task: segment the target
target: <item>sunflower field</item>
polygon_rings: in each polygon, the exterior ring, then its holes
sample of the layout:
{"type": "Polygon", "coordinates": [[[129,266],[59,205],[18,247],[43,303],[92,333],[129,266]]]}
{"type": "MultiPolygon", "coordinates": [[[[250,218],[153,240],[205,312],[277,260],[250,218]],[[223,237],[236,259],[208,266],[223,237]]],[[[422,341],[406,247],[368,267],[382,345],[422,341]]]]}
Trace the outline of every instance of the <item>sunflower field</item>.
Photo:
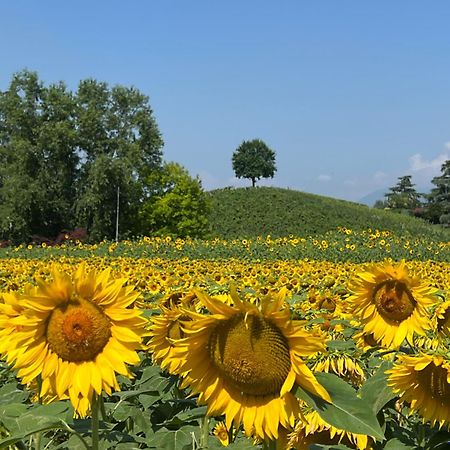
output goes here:
{"type": "Polygon", "coordinates": [[[371,229],[357,231],[341,228],[318,236],[259,237],[252,239],[213,239],[209,241],[155,238],[90,245],[74,242],[55,247],[31,245],[0,249],[0,449],[166,449],[170,450],[229,449],[443,450],[450,447],[450,243],[371,229]]]}

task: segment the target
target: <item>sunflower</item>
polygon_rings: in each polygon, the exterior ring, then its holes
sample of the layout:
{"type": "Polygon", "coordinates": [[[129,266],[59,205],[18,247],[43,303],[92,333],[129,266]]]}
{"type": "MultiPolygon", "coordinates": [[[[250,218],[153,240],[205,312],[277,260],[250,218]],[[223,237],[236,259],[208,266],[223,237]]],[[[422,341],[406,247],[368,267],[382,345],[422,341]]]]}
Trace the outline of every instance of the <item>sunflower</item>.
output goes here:
{"type": "Polygon", "coordinates": [[[173,356],[175,344],[179,339],[186,337],[182,327],[183,321],[191,321],[191,317],[186,314],[182,308],[183,304],[179,301],[175,301],[170,300],[163,300],[160,304],[161,314],[156,316],[152,317],[149,335],[151,339],[147,347],[152,354],[153,362],[161,366],[162,369],[166,369],[169,373],[174,373],[181,362],[179,358],[173,356]]]}
{"type": "Polygon", "coordinates": [[[175,353],[181,362],[177,370],[179,374],[184,374],[182,387],[190,387],[193,394],[199,394],[198,403],[208,405],[207,415],[218,416],[224,414],[227,430],[234,423],[237,428],[242,423],[247,435],[263,439],[277,439],[279,426],[290,428],[300,413],[299,402],[292,393],[295,383],[327,401],[331,401],[327,392],[318,382],[301,357],[311,355],[324,349],[324,338],[307,332],[302,321],[291,320],[289,309],[284,301],[286,289],[265,297],[258,303],[240,299],[232,289],[233,306],[198,291],[197,296],[211,314],[207,316],[187,311],[193,320],[185,323],[186,338],[177,342],[175,353]]]}
{"type": "MultiPolygon", "coordinates": [[[[52,282],[39,281],[36,289],[30,289],[19,299],[23,310],[9,320],[9,326],[16,326],[15,333],[9,340],[10,348],[5,350],[7,361],[12,361],[23,384],[40,386],[39,398],[56,400],[69,398],[77,414],[83,418],[89,413],[93,396],[104,391],[108,394],[119,389],[115,372],[128,377],[133,376],[125,364],[135,364],[140,361],[136,350],[142,348],[141,339],[145,332],[146,321],[137,309],[129,308],[140,295],[130,286],[125,286],[126,279],[112,279],[109,268],[98,274],[94,270],[88,273],[83,263],[72,276],[54,269],[52,282]]],[[[4,334],[9,329],[0,323],[4,334]]]]}
{"type": "Polygon", "coordinates": [[[409,275],[404,260],[394,266],[389,261],[378,264],[374,264],[363,272],[359,273],[351,288],[353,293],[348,299],[357,315],[359,315],[365,334],[372,334],[375,340],[383,346],[391,348],[398,348],[406,338],[411,343],[414,333],[423,335],[425,330],[430,328],[430,321],[428,317],[427,308],[433,304],[436,300],[435,296],[436,290],[418,278],[409,275]]]}
{"type": "Polygon", "coordinates": [[[365,378],[364,372],[359,362],[353,356],[340,352],[336,352],[321,356],[313,363],[312,370],[315,372],[320,372],[333,373],[345,380],[356,386],[361,386],[365,378]]]}
{"type": "Polygon", "coordinates": [[[220,422],[214,427],[213,432],[214,436],[216,436],[219,441],[222,445],[223,446],[228,446],[230,441],[229,440],[229,434],[226,426],[224,422],[220,422]]]}
{"type": "Polygon", "coordinates": [[[389,374],[388,383],[396,394],[400,394],[400,400],[410,403],[411,410],[416,411],[426,420],[431,422],[433,426],[437,421],[441,427],[443,424],[450,425],[450,385],[448,380],[450,380],[450,360],[439,355],[431,355],[424,353],[412,356],[403,355],[398,357],[395,365],[385,373],[389,374]]]}
{"type": "Polygon", "coordinates": [[[367,435],[351,433],[330,425],[322,419],[316,411],[310,411],[303,414],[297,423],[293,432],[288,435],[287,449],[308,450],[312,444],[336,445],[343,442],[347,447],[361,450],[367,450],[372,448],[371,439],[367,435]]]}

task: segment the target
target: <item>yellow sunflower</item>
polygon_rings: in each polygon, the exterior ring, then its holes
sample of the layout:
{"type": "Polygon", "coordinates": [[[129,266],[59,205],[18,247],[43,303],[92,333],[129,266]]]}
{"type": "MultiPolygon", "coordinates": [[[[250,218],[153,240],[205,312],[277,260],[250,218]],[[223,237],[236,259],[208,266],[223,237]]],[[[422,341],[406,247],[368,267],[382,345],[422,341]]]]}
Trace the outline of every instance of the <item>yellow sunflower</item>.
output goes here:
{"type": "Polygon", "coordinates": [[[214,436],[216,436],[221,444],[223,445],[221,446],[228,446],[229,444],[229,434],[226,426],[224,422],[220,422],[214,427],[213,432],[214,436]]]}
{"type": "MultiPolygon", "coordinates": [[[[54,269],[52,282],[39,281],[36,289],[31,289],[21,297],[20,303],[24,310],[8,321],[9,325],[17,326],[9,341],[10,348],[4,350],[8,361],[14,361],[13,366],[24,384],[32,386],[40,377],[40,399],[69,399],[78,415],[84,417],[89,413],[93,394],[100,395],[103,390],[108,394],[119,389],[115,372],[128,377],[133,376],[125,364],[135,364],[140,361],[136,351],[142,347],[141,339],[145,332],[146,321],[141,315],[140,310],[129,308],[140,295],[130,286],[125,286],[126,279],[112,279],[109,268],[98,274],[95,270],[87,273],[83,263],[72,276],[54,269]]],[[[8,329],[0,324],[3,333],[8,329]]],[[[5,306],[0,311],[4,312],[5,306]]]]}
{"type": "Polygon", "coordinates": [[[180,339],[185,337],[182,325],[183,321],[188,321],[193,320],[181,309],[181,305],[176,303],[163,301],[160,305],[161,314],[152,317],[149,335],[151,339],[147,347],[152,354],[153,363],[160,365],[162,369],[164,369],[171,373],[175,373],[176,370],[181,363],[180,359],[174,356],[175,343],[180,339]]]}
{"type": "Polygon", "coordinates": [[[348,299],[362,323],[364,333],[373,335],[374,339],[382,345],[389,348],[398,348],[406,338],[411,343],[414,333],[423,335],[425,330],[430,328],[430,322],[427,311],[427,307],[431,306],[436,300],[435,294],[437,290],[429,286],[426,282],[408,274],[408,270],[404,261],[394,265],[387,261],[386,262],[372,265],[366,270],[360,273],[351,287],[353,293],[348,299]]]}
{"type": "Polygon", "coordinates": [[[290,428],[300,413],[298,401],[291,391],[296,383],[302,387],[327,401],[331,401],[327,392],[318,382],[301,357],[311,355],[324,349],[324,338],[305,331],[304,321],[291,320],[290,311],[284,301],[287,289],[283,289],[279,294],[267,296],[257,303],[240,299],[233,290],[232,294],[233,302],[232,306],[198,291],[197,296],[211,314],[206,316],[193,312],[186,312],[194,319],[186,324],[185,332],[187,337],[177,342],[175,353],[181,362],[177,372],[184,375],[182,387],[190,387],[194,394],[199,394],[198,403],[208,405],[207,415],[218,416],[224,414],[227,430],[234,423],[237,428],[242,423],[246,434],[263,439],[277,439],[279,426],[290,428]]]}
{"type": "Polygon", "coordinates": [[[421,354],[412,356],[403,355],[398,357],[396,364],[389,370],[385,372],[389,374],[388,385],[392,388],[395,393],[400,395],[400,400],[410,403],[411,410],[416,411],[426,420],[433,425],[437,422],[441,426],[445,424],[449,427],[450,421],[450,361],[442,356],[422,353],[421,354]]]}
{"type": "Polygon", "coordinates": [[[288,435],[287,449],[304,450],[308,450],[312,444],[336,445],[343,442],[347,447],[361,450],[368,450],[372,448],[372,439],[366,435],[351,433],[330,425],[322,419],[316,411],[309,411],[304,414],[297,423],[293,432],[288,435]]]}

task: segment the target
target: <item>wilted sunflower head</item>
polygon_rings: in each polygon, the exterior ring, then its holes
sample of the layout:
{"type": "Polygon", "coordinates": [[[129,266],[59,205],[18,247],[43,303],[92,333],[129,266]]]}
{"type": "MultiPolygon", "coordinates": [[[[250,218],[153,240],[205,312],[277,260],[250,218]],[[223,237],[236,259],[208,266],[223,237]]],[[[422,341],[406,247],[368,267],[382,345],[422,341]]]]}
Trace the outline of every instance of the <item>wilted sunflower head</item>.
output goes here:
{"type": "Polygon", "coordinates": [[[441,427],[445,424],[448,428],[450,424],[450,385],[448,380],[450,379],[450,361],[444,356],[422,353],[412,356],[400,355],[394,366],[386,372],[389,376],[388,380],[388,384],[400,397],[400,401],[409,403],[412,411],[416,411],[425,421],[429,421],[433,425],[437,422],[441,427]]]}
{"type": "Polygon", "coordinates": [[[139,295],[132,287],[125,285],[126,280],[112,277],[109,269],[99,273],[94,270],[87,273],[85,264],[81,264],[72,276],[54,268],[52,281],[39,280],[37,287],[29,289],[20,299],[24,310],[14,319],[21,322],[21,328],[17,330],[6,356],[11,355],[19,376],[24,384],[28,385],[40,377],[42,381],[40,398],[70,399],[78,415],[84,417],[89,411],[93,393],[98,395],[103,391],[110,394],[113,389],[119,389],[115,374],[116,372],[126,376],[133,376],[125,365],[140,362],[136,350],[142,348],[141,339],[145,332],[146,321],[141,315],[140,311],[131,307],[139,295]]]}
{"type": "Polygon", "coordinates": [[[410,275],[404,261],[393,266],[389,261],[377,264],[373,264],[358,274],[351,284],[351,289],[353,293],[348,299],[362,323],[364,333],[373,335],[374,339],[386,347],[398,348],[406,337],[411,342],[413,334],[424,334],[424,330],[429,329],[430,325],[427,308],[433,304],[436,300],[435,294],[436,290],[429,285],[427,281],[410,275]]]}
{"type": "Polygon", "coordinates": [[[304,322],[291,320],[290,311],[284,301],[285,294],[284,290],[278,294],[263,298],[258,302],[240,299],[236,292],[232,290],[233,306],[228,305],[220,300],[198,292],[199,299],[209,312],[208,316],[191,312],[192,321],[185,323],[187,335],[175,345],[175,353],[181,362],[177,370],[184,378],[182,387],[189,386],[194,393],[199,395],[199,402],[208,404],[208,415],[225,415],[225,422],[228,430],[233,422],[237,427],[243,424],[246,433],[264,439],[276,439],[279,426],[290,428],[299,412],[298,401],[291,392],[295,383],[330,402],[329,394],[318,382],[301,358],[323,350],[324,346],[323,337],[313,335],[304,329],[304,322]]]}
{"type": "Polygon", "coordinates": [[[288,435],[288,443],[286,448],[298,450],[309,450],[312,444],[320,444],[334,446],[342,443],[350,448],[354,448],[360,450],[367,450],[370,448],[371,438],[366,435],[351,433],[337,428],[329,424],[322,419],[316,411],[310,411],[306,410],[301,416],[299,420],[296,424],[293,432],[288,435]]]}

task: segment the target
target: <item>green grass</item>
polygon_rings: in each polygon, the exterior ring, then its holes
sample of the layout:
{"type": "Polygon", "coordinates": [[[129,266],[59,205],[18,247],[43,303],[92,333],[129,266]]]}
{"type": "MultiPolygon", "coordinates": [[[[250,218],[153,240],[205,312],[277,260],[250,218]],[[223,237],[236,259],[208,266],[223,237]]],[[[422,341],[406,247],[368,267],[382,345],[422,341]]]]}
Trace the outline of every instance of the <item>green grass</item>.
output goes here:
{"type": "Polygon", "coordinates": [[[408,234],[415,237],[419,236],[443,242],[450,241],[450,230],[431,225],[420,219],[406,215],[372,208],[360,204],[287,189],[264,187],[255,188],[230,188],[215,190],[209,192],[212,203],[212,211],[209,218],[211,226],[211,236],[228,239],[239,238],[247,238],[270,235],[274,237],[293,235],[300,236],[319,235],[341,227],[346,227],[356,231],[367,230],[368,228],[391,231],[398,235],[408,234]]]}

